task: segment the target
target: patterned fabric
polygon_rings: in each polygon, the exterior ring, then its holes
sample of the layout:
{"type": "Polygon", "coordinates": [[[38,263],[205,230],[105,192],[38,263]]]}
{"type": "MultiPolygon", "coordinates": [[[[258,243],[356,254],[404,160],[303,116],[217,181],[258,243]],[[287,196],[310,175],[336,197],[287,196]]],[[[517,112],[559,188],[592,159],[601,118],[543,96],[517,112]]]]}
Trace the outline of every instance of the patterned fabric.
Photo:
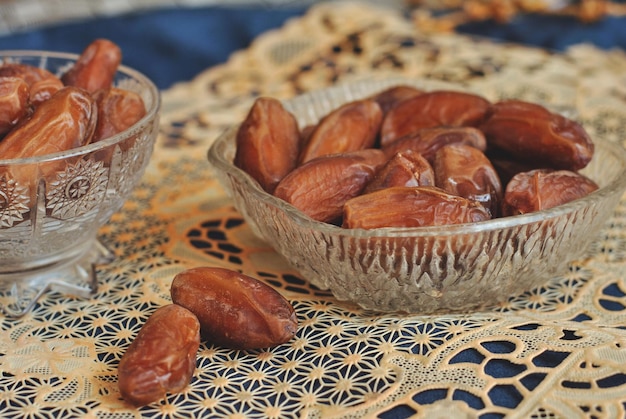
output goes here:
{"type": "Polygon", "coordinates": [[[583,259],[572,264],[568,272],[492,310],[477,313],[433,316],[377,314],[335,300],[329,293],[313,287],[249,230],[217,181],[205,158],[209,145],[225,128],[240,121],[257,95],[289,98],[299,93],[357,79],[399,76],[444,80],[482,90],[487,97],[495,92],[573,109],[590,132],[623,144],[626,140],[626,57],[623,51],[604,52],[587,45],[576,46],[561,54],[512,45],[504,45],[452,34],[425,35],[414,22],[390,10],[346,3],[315,6],[303,17],[265,35],[223,65],[208,69],[190,82],[177,85],[163,93],[162,133],[142,183],[121,211],[101,230],[100,239],[117,257],[111,263],[98,266],[99,291],[90,300],[54,293],[45,295],[30,314],[19,320],[1,318],[0,354],[0,416],[40,418],[65,417],[117,418],[166,417],[291,418],[300,417],[399,417],[616,418],[626,414],[626,333],[623,320],[626,308],[626,206],[622,203],[583,259]],[[120,400],[116,375],[118,361],[151,312],[170,301],[169,288],[173,275],[186,268],[203,265],[229,267],[266,281],[293,302],[300,324],[296,338],[284,345],[261,351],[233,351],[203,343],[198,353],[197,370],[186,391],[137,410],[120,400]]]}
{"type": "Polygon", "coordinates": [[[453,28],[469,21],[484,20],[488,19],[499,22],[509,22],[519,14],[532,14],[555,15],[573,17],[582,22],[596,22],[608,16],[622,16],[626,14],[626,6],[622,0],[615,1],[601,0],[449,0],[445,1],[427,0],[406,0],[409,6],[421,8],[422,23],[432,22],[430,26],[439,30],[453,28]]]}

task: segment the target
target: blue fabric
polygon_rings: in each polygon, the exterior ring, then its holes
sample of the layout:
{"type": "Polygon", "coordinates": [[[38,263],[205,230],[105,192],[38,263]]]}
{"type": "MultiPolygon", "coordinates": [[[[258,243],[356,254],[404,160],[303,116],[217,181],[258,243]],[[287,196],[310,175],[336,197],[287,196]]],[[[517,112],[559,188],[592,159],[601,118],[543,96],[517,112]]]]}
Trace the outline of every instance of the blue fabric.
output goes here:
{"type": "Polygon", "coordinates": [[[307,9],[300,7],[275,9],[260,6],[256,8],[217,7],[194,9],[162,9],[115,17],[99,18],[86,21],[73,22],[0,37],[0,49],[37,49],[80,53],[89,42],[98,37],[110,39],[120,46],[124,54],[123,60],[125,64],[142,72],[152,79],[159,88],[165,89],[175,82],[189,80],[206,68],[226,61],[232,52],[246,48],[256,36],[268,30],[282,26],[287,19],[302,15],[307,9]]]}
{"type": "Polygon", "coordinates": [[[575,44],[584,43],[590,43],[602,49],[620,48],[626,51],[626,17],[609,16],[597,22],[585,24],[572,17],[528,14],[516,17],[509,24],[502,24],[492,21],[474,22],[463,25],[458,28],[458,32],[545,48],[557,51],[562,51],[575,44]]]}

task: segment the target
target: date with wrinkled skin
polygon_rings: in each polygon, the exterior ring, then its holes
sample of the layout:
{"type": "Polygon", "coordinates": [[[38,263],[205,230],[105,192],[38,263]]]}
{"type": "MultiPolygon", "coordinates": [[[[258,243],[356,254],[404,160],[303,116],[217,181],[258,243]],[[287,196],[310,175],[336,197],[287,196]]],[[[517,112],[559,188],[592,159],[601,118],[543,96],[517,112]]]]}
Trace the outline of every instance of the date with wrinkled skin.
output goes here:
{"type": "Polygon", "coordinates": [[[136,406],[143,406],[164,398],[168,394],[180,392],[189,384],[195,370],[197,353],[200,343],[200,324],[196,316],[184,307],[174,304],[169,304],[158,309],[150,316],[124,354],[121,359],[118,368],[118,386],[121,394],[124,399],[136,406]]]}
{"type": "Polygon", "coordinates": [[[370,193],[378,190],[396,186],[435,186],[435,176],[433,168],[427,160],[420,154],[412,150],[408,150],[403,152],[399,152],[386,162],[381,169],[377,171],[373,178],[367,185],[363,193],[370,193]]]}
{"type": "Polygon", "coordinates": [[[292,171],[279,183],[275,190],[274,195],[294,206],[314,220],[329,223],[339,223],[342,214],[344,202],[360,194],[373,177],[376,172],[387,160],[383,152],[378,149],[366,149],[353,152],[320,157],[307,162],[292,171]]]}
{"type": "Polygon", "coordinates": [[[284,108],[281,102],[272,98],[262,97],[256,99],[247,116],[239,128],[236,137],[236,152],[234,160],[234,164],[255,179],[266,192],[272,193],[281,179],[296,167],[300,148],[300,134],[297,122],[294,116],[284,108]]]}
{"type": "Polygon", "coordinates": [[[479,202],[489,210],[492,217],[498,217],[503,194],[502,185],[498,173],[484,153],[473,147],[462,144],[450,144],[439,149],[434,160],[434,169],[437,186],[449,193],[479,202]]]}
{"type": "Polygon", "coordinates": [[[412,134],[399,139],[387,145],[382,148],[386,155],[390,157],[399,152],[407,150],[412,150],[421,154],[432,164],[437,150],[446,145],[459,143],[472,146],[484,152],[487,147],[487,142],[482,132],[476,128],[472,127],[437,127],[422,129],[412,134]]]}
{"type": "Polygon", "coordinates": [[[59,90],[64,87],[63,82],[56,76],[48,70],[30,65],[14,63],[5,63],[0,68],[0,77],[18,77],[25,81],[29,87],[29,97],[31,105],[36,106],[48,99],[59,90]]]}
{"type": "Polygon", "coordinates": [[[334,154],[349,152],[373,147],[378,135],[383,116],[382,110],[376,101],[368,99],[349,102],[339,107],[322,118],[314,128],[300,152],[299,165],[318,157],[334,154]]]}
{"type": "Polygon", "coordinates": [[[566,170],[537,169],[527,172],[522,172],[515,175],[507,185],[505,191],[502,212],[504,216],[513,216],[547,209],[570,202],[583,197],[598,189],[598,184],[581,174],[566,170]]]}
{"type": "Polygon", "coordinates": [[[394,106],[385,116],[381,127],[380,138],[381,146],[383,147],[394,141],[407,135],[411,135],[424,128],[442,127],[477,126],[487,117],[491,104],[488,100],[475,94],[453,91],[431,91],[403,101],[394,106]]]}
{"type": "Polygon", "coordinates": [[[113,82],[115,75],[122,60],[122,52],[118,45],[106,39],[96,39],[89,44],[82,52],[72,67],[64,74],[60,77],[65,86],[73,86],[81,88],[91,93],[93,93],[101,89],[107,89],[113,86],[113,82]]]}
{"type": "Polygon", "coordinates": [[[29,86],[23,79],[15,77],[0,77],[0,135],[4,135],[9,131],[21,120],[28,116],[30,112],[29,91],[29,86]]]}
{"type": "Polygon", "coordinates": [[[30,100],[33,106],[37,106],[43,102],[49,99],[58,91],[64,87],[61,81],[55,77],[50,78],[46,78],[35,82],[30,86],[30,100]]]}
{"type": "Polygon", "coordinates": [[[593,142],[582,126],[576,122],[559,114],[550,111],[541,105],[518,100],[507,100],[493,104],[490,117],[479,127],[485,134],[489,146],[503,150],[521,161],[527,161],[537,166],[575,171],[579,170],[586,166],[592,158],[594,150],[593,142]]]}
{"type": "Polygon", "coordinates": [[[439,188],[430,186],[420,187],[395,187],[382,189],[372,193],[359,196],[347,201],[344,207],[343,228],[350,228],[371,229],[389,227],[411,227],[434,226],[468,223],[483,221],[491,218],[489,212],[478,202],[447,193],[439,188]]]}
{"type": "Polygon", "coordinates": [[[57,92],[49,99],[37,107],[30,118],[8,133],[0,143],[0,159],[12,159],[39,156],[68,150],[89,143],[94,132],[97,118],[97,107],[92,96],[82,89],[71,87],[65,87],[57,92]]]}
{"type": "Polygon", "coordinates": [[[246,350],[272,347],[290,341],[296,334],[298,325],[296,313],[291,304],[277,291],[259,280],[230,269],[211,267],[199,267],[186,270],[176,275],[171,286],[171,295],[174,302],[186,308],[195,314],[200,322],[202,337],[212,344],[233,349],[246,350]]]}
{"type": "Polygon", "coordinates": [[[372,97],[380,106],[384,114],[385,114],[399,103],[403,101],[424,93],[424,91],[415,87],[407,85],[397,85],[383,90],[373,95],[372,97]]]}
{"type": "Polygon", "coordinates": [[[97,104],[98,114],[97,122],[92,142],[98,141],[115,135],[129,128],[145,116],[146,112],[145,105],[140,95],[131,91],[112,87],[114,88],[100,90],[94,93],[93,96],[97,104]]]}

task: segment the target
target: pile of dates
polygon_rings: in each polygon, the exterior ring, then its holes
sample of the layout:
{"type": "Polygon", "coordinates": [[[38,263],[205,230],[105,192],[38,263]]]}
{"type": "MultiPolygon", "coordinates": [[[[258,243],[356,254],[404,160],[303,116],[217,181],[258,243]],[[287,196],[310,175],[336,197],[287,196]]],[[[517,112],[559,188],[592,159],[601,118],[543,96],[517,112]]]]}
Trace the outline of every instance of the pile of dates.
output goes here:
{"type": "Polygon", "coordinates": [[[468,223],[544,210],[584,196],[598,188],[596,183],[578,172],[592,160],[594,143],[580,124],[537,104],[518,100],[505,100],[493,103],[476,94],[448,90],[423,91],[407,85],[397,85],[362,99],[351,101],[329,112],[314,125],[300,128],[293,114],[286,110],[278,99],[258,97],[237,132],[234,164],[254,178],[265,191],[291,204],[313,219],[349,228],[414,227],[468,223]]]}
{"type": "Polygon", "coordinates": [[[148,319],[124,354],[118,366],[118,387],[123,398],[137,407],[160,400],[168,394],[183,391],[190,382],[196,367],[196,356],[202,338],[209,343],[228,348],[243,350],[265,348],[279,345],[292,339],[297,331],[298,323],[294,308],[283,296],[270,286],[254,278],[229,269],[214,267],[197,267],[180,272],[173,279],[170,290],[172,303],[158,308],[148,319]]]}
{"type": "Polygon", "coordinates": [[[96,39],[85,48],[75,63],[63,74],[58,76],[45,69],[24,63],[6,62],[0,65],[0,160],[32,157],[65,151],[107,138],[125,130],[141,119],[146,113],[144,102],[138,94],[112,86],[114,78],[122,59],[122,54],[118,45],[106,39],[96,39]]]}

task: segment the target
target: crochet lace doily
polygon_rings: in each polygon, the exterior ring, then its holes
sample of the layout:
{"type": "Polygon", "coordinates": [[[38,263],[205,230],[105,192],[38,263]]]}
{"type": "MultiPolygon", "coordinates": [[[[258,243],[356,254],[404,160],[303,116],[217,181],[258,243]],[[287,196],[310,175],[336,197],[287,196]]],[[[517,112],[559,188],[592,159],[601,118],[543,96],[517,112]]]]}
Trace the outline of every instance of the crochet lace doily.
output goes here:
{"type": "Polygon", "coordinates": [[[396,76],[440,79],[488,92],[575,109],[588,132],[623,143],[626,138],[626,57],[623,51],[601,51],[589,45],[574,46],[563,54],[450,34],[423,34],[411,19],[392,11],[358,3],[315,5],[306,15],[258,38],[249,48],[233,55],[230,60],[164,92],[161,134],[154,154],[142,183],[124,207],[101,232],[100,239],[117,257],[112,263],[98,267],[99,289],[95,297],[86,300],[56,293],[45,295],[29,315],[19,320],[2,318],[0,345],[0,417],[84,417],[114,419],[148,417],[228,417],[233,418],[350,417],[616,418],[626,412],[626,207],[622,203],[589,250],[589,257],[572,264],[568,272],[525,294],[514,296],[496,309],[476,313],[430,316],[376,314],[337,301],[327,292],[313,288],[266,244],[252,234],[215,178],[205,156],[210,144],[227,126],[239,123],[258,94],[285,99],[306,91],[358,79],[396,76]],[[204,265],[229,267],[266,281],[293,302],[300,323],[297,336],[288,343],[266,350],[238,352],[202,343],[193,380],[185,391],[138,410],[121,401],[117,385],[117,364],[149,314],[169,301],[169,287],[174,274],[186,268],[204,265]]]}

